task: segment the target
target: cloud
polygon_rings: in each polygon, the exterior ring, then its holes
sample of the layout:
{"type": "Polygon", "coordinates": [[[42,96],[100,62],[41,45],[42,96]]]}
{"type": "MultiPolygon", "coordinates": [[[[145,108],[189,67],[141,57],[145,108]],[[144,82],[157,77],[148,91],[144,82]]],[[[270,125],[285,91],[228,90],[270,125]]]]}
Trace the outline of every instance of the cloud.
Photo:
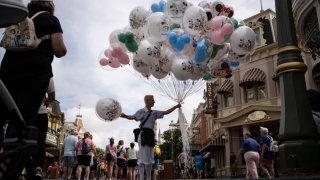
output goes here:
{"type": "MultiPolygon", "coordinates": [[[[127,114],[134,114],[136,110],[144,107],[143,98],[145,94],[154,94],[156,102],[154,109],[165,110],[177,104],[171,100],[158,94],[152,87],[134,73],[131,66],[127,66],[114,71],[107,71],[102,69],[98,63],[98,57],[100,52],[109,46],[108,41],[109,34],[116,29],[121,29],[127,26],[129,22],[128,18],[131,10],[137,6],[143,6],[149,8],[153,1],[145,0],[123,0],[119,1],[101,0],[90,1],[68,0],[66,1],[55,1],[56,9],[56,15],[60,20],[64,33],[64,39],[68,49],[68,54],[64,57],[60,59],[55,59],[52,65],[53,67],[57,98],[61,103],[62,110],[64,111],[67,122],[74,121],[79,112],[76,106],[81,103],[81,113],[83,117],[85,128],[93,134],[94,140],[98,146],[104,148],[107,143],[109,137],[114,136],[116,141],[123,139],[126,145],[133,141],[133,135],[132,130],[138,126],[138,122],[118,119],[113,122],[105,122],[99,119],[95,113],[95,104],[100,98],[111,97],[117,100],[121,103],[123,111],[127,114]]],[[[224,3],[232,6],[235,11],[235,18],[244,19],[257,13],[260,11],[260,5],[258,0],[225,0],[224,3]]],[[[184,101],[183,108],[187,121],[190,123],[193,111],[203,99],[203,89],[198,92],[184,101]]],[[[178,117],[177,110],[158,122],[162,132],[167,129],[171,120],[176,121],[178,117]]],[[[264,1],[264,9],[271,8],[274,10],[274,1],[264,1]]],[[[198,0],[191,0],[192,4],[198,4],[198,0]]],[[[0,57],[3,56],[4,51],[0,49],[0,57]]]]}

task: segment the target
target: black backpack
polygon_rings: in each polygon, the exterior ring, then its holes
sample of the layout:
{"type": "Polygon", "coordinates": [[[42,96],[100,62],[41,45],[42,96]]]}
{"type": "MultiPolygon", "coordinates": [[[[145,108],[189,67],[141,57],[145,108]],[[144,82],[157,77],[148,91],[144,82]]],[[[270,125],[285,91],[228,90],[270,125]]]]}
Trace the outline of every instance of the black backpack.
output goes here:
{"type": "Polygon", "coordinates": [[[81,151],[81,154],[85,155],[89,153],[90,152],[90,148],[88,144],[86,143],[84,137],[83,139],[81,151]]]}

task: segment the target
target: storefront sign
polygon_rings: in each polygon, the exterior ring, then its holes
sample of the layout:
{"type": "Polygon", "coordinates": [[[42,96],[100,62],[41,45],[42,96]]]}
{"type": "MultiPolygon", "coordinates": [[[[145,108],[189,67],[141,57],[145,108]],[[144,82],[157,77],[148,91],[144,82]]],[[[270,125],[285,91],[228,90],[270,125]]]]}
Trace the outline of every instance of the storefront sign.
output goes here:
{"type": "Polygon", "coordinates": [[[46,140],[46,144],[53,145],[53,146],[57,146],[57,139],[58,139],[56,135],[50,134],[52,133],[47,132],[46,140]]]}
{"type": "Polygon", "coordinates": [[[215,110],[214,105],[214,96],[213,87],[213,83],[206,83],[207,88],[206,95],[206,102],[207,104],[206,113],[211,114],[213,114],[215,110]]]}
{"type": "Polygon", "coordinates": [[[265,113],[267,112],[261,111],[255,111],[251,113],[247,116],[247,117],[245,121],[245,122],[256,121],[268,119],[270,119],[270,116],[265,113]]]}

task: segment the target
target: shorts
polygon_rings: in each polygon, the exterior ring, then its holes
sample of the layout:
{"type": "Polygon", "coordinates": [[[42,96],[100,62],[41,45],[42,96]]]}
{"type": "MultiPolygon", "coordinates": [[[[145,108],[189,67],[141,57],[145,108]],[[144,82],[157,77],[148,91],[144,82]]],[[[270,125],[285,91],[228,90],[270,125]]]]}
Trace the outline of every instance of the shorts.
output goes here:
{"type": "Polygon", "coordinates": [[[136,167],[137,165],[137,159],[132,159],[128,160],[128,167],[136,167]]]}
{"type": "Polygon", "coordinates": [[[93,156],[89,155],[78,155],[77,157],[78,165],[89,167],[90,166],[91,158],[93,156]]]}
{"type": "Polygon", "coordinates": [[[159,170],[159,159],[155,159],[153,165],[153,170],[159,170]]]}
{"type": "Polygon", "coordinates": [[[63,159],[63,167],[74,167],[76,164],[76,157],[74,156],[64,156],[63,159]]]}
{"type": "Polygon", "coordinates": [[[124,159],[120,158],[117,158],[117,165],[119,168],[123,168],[124,164],[124,159]]]}

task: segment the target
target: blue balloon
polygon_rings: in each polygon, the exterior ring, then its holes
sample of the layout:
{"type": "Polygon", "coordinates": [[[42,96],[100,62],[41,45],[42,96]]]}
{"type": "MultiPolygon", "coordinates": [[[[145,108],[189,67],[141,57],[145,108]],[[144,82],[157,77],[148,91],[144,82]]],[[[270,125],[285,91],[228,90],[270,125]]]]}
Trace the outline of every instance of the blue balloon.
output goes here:
{"type": "Polygon", "coordinates": [[[166,10],[166,2],[162,0],[159,2],[160,10],[161,12],[165,12],[166,10]]]}
{"type": "Polygon", "coordinates": [[[207,48],[205,44],[205,40],[203,39],[197,43],[197,45],[195,53],[195,61],[200,64],[201,63],[205,61],[206,57],[206,52],[207,48]]]}
{"type": "Polygon", "coordinates": [[[190,43],[190,39],[189,35],[185,34],[184,33],[181,37],[181,41],[185,44],[186,44],[190,43]]]}
{"type": "Polygon", "coordinates": [[[231,61],[230,64],[230,66],[234,67],[238,67],[240,64],[240,62],[236,61],[231,61]]]}
{"type": "Polygon", "coordinates": [[[169,32],[168,31],[167,36],[171,44],[175,43],[177,40],[177,36],[175,32],[169,32]]]}
{"type": "Polygon", "coordinates": [[[153,13],[156,12],[160,12],[160,8],[158,4],[154,3],[151,5],[151,10],[153,13]]]}

